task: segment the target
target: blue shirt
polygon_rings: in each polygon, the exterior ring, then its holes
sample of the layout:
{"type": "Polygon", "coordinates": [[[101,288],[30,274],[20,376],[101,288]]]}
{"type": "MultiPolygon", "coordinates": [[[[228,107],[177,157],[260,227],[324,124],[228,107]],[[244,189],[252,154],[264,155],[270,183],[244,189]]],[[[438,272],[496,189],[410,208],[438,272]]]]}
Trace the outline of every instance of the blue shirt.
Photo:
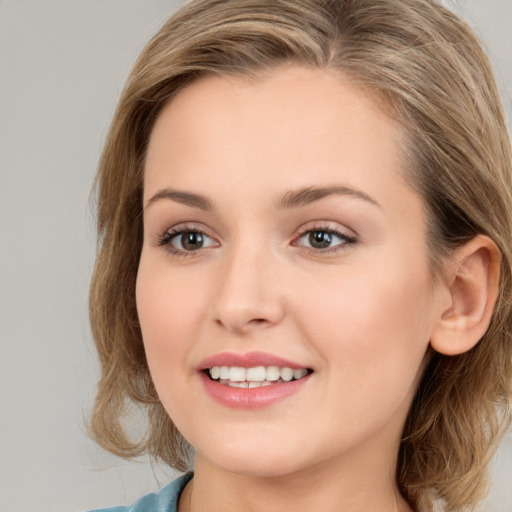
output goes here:
{"type": "Polygon", "coordinates": [[[128,506],[119,506],[115,507],[92,510],[88,512],[177,512],[178,501],[181,493],[186,485],[193,477],[193,473],[189,472],[175,480],[163,488],[160,492],[149,494],[141,498],[133,504],[128,506]]]}

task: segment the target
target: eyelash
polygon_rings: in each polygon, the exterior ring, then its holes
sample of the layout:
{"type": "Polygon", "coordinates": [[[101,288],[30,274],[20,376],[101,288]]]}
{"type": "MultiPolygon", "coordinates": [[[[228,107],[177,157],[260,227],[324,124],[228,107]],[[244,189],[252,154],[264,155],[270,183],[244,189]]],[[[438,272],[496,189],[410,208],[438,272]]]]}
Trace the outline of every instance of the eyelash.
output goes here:
{"type": "Polygon", "coordinates": [[[317,226],[304,228],[300,230],[298,235],[291,244],[296,245],[299,240],[305,236],[312,233],[323,233],[335,236],[344,242],[327,248],[322,249],[311,247],[302,247],[312,254],[318,255],[319,254],[324,254],[335,255],[347,249],[348,247],[357,243],[357,238],[327,225],[317,226]]]}
{"type": "Polygon", "coordinates": [[[193,226],[189,226],[185,225],[166,231],[163,235],[159,236],[156,245],[164,248],[172,256],[184,258],[196,256],[200,249],[193,251],[181,250],[174,247],[173,248],[172,241],[181,235],[188,234],[196,234],[208,237],[208,238],[213,240],[213,238],[206,234],[204,230],[198,228],[193,226]]]}
{"type": "MultiPolygon", "coordinates": [[[[323,249],[319,248],[300,246],[313,255],[324,254],[334,255],[347,249],[347,246],[354,245],[358,241],[356,237],[349,235],[326,225],[323,226],[303,228],[290,244],[294,246],[299,246],[298,241],[308,234],[315,233],[324,233],[338,238],[344,242],[334,246],[323,249]]],[[[183,250],[173,247],[172,241],[178,237],[185,234],[196,234],[208,237],[208,239],[215,240],[198,227],[185,225],[166,231],[163,235],[159,236],[155,245],[162,247],[172,256],[184,258],[197,256],[201,249],[205,249],[209,247],[202,247],[196,250],[183,250]]]]}

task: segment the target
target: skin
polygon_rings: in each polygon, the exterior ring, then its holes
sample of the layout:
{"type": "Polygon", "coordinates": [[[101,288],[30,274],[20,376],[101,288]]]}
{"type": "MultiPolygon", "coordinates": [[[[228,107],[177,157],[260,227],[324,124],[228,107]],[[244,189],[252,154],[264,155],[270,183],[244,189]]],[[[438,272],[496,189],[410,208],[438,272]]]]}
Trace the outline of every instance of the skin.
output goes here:
{"type": "Polygon", "coordinates": [[[395,489],[396,456],[402,427],[423,367],[432,334],[447,305],[447,291],[434,281],[429,270],[423,201],[403,179],[399,126],[384,113],[372,97],[324,71],[286,66],[255,82],[233,77],[205,77],[185,88],[162,112],[151,135],[145,170],[144,241],[137,282],[137,305],[149,367],[161,401],[180,431],[196,450],[195,476],[182,495],[179,511],[311,511],[411,511],[395,489]],[[257,350],[289,359],[315,371],[297,393],[261,410],[239,410],[220,405],[204,392],[196,366],[205,358],[226,351],[244,353],[257,350]],[[306,204],[292,206],[280,204],[293,192],[306,187],[345,187],[306,204]],[[200,230],[206,241],[204,247],[185,251],[179,235],[165,237],[172,229],[200,230]],[[308,233],[328,230],[348,236],[352,243],[336,236],[328,249],[310,248],[308,233]],[[212,207],[207,211],[180,196],[161,197],[169,189],[205,196],[212,207]]]}

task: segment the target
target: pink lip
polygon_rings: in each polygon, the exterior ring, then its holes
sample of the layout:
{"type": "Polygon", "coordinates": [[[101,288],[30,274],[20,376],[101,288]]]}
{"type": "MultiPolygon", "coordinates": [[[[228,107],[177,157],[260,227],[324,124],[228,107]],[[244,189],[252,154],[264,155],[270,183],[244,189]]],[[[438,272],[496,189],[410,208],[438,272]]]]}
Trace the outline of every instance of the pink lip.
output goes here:
{"type": "Polygon", "coordinates": [[[237,388],[226,385],[210,379],[203,371],[200,374],[201,381],[208,395],[222,405],[232,408],[243,409],[259,409],[267,407],[298,392],[305,384],[310,379],[311,375],[306,376],[301,379],[288,382],[272,384],[269,386],[254,388],[237,388]]]}
{"type": "Polygon", "coordinates": [[[271,354],[260,352],[237,353],[231,352],[224,352],[204,359],[197,367],[199,371],[205,370],[214,366],[234,366],[246,368],[260,366],[269,366],[288,367],[294,369],[304,368],[304,366],[294,362],[271,354]]]}
{"type": "Polygon", "coordinates": [[[270,354],[255,352],[241,354],[226,352],[206,358],[197,367],[201,381],[205,390],[209,396],[219,403],[230,408],[245,409],[259,409],[267,407],[298,392],[312,376],[308,375],[301,379],[288,382],[275,383],[268,386],[253,388],[235,388],[210,379],[204,370],[216,366],[235,366],[248,368],[258,366],[269,366],[288,367],[294,369],[305,368],[302,365],[270,354]]]}

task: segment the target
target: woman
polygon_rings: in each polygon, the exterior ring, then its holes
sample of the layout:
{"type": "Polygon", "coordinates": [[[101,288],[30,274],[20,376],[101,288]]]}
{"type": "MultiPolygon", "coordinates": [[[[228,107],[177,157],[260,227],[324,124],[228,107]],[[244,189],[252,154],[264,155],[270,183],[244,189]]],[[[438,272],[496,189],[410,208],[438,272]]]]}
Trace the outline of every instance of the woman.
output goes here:
{"type": "Polygon", "coordinates": [[[512,361],[510,294],[512,241],[511,154],[501,106],[487,59],[469,28],[439,4],[424,0],[233,0],[199,0],[186,5],[162,27],[140,56],[122,95],[98,172],[98,222],[101,245],[91,289],[91,321],[103,371],[91,425],[98,443],[125,458],[146,452],[178,469],[195,471],[127,510],[368,510],[372,507],[381,511],[471,510],[484,495],[486,466],[510,420],[512,361]],[[149,426],[146,438],[130,440],[123,425],[130,402],[147,409],[149,426]]]}

